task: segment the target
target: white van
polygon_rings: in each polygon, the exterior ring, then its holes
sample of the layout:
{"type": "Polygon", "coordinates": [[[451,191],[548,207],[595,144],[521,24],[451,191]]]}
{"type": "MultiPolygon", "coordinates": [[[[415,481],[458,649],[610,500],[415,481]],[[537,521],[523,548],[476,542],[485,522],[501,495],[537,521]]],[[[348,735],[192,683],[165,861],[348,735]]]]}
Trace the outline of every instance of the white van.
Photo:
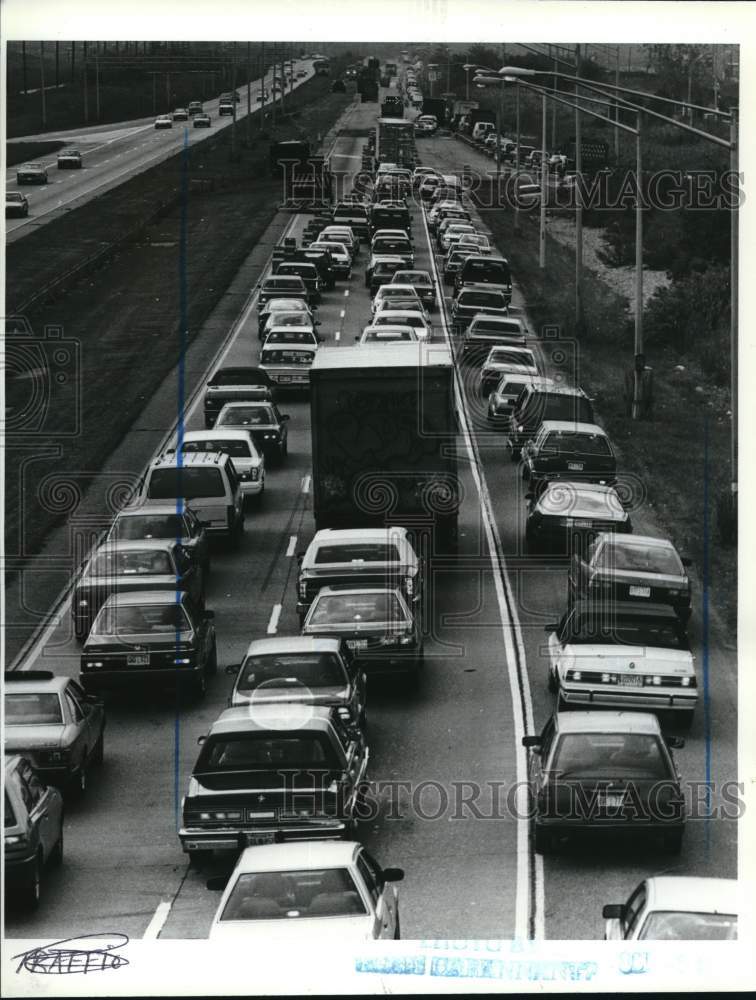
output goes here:
{"type": "Polygon", "coordinates": [[[183,455],[180,466],[174,452],[155,459],[148,469],[140,490],[139,503],[144,506],[157,505],[163,506],[166,502],[181,499],[190,506],[209,534],[219,534],[234,538],[240,538],[244,528],[243,500],[239,480],[232,458],[226,453],[192,453],[183,455]]]}
{"type": "Polygon", "coordinates": [[[495,130],[495,126],[493,122],[479,121],[474,125],[471,136],[474,141],[482,141],[489,132],[495,130]]]}

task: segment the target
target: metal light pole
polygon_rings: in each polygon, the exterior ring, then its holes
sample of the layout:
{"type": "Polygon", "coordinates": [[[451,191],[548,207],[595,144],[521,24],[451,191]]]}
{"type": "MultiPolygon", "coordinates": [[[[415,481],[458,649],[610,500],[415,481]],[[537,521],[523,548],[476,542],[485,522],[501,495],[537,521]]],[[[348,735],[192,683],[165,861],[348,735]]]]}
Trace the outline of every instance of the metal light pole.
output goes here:
{"type": "Polygon", "coordinates": [[[645,365],[643,335],[643,194],[641,139],[641,116],[640,111],[637,115],[636,154],[636,191],[635,274],[635,314],[634,337],[634,378],[633,382],[632,419],[640,419],[641,412],[642,375],[645,365]]]}
{"type": "Polygon", "coordinates": [[[40,89],[41,93],[41,116],[43,129],[46,125],[46,99],[45,86],[44,63],[44,42],[40,41],[40,79],[41,85],[40,89]]]}
{"type": "MultiPolygon", "coordinates": [[[[576,106],[575,117],[575,170],[576,176],[575,189],[576,221],[575,268],[575,327],[577,336],[581,335],[583,324],[582,276],[583,268],[583,212],[581,186],[582,162],[582,153],[580,109],[576,106]]],[[[580,64],[580,47],[578,43],[575,49],[575,59],[578,69],[580,64]]],[[[575,87],[575,95],[576,105],[579,101],[579,89],[577,81],[575,87]]]]}
{"type": "Polygon", "coordinates": [[[499,91],[498,96],[496,115],[496,128],[497,132],[496,141],[496,172],[497,200],[499,191],[501,174],[501,132],[503,89],[503,81],[498,84],[499,91]]]}
{"type": "Polygon", "coordinates": [[[470,71],[471,67],[469,65],[465,65],[464,67],[466,75],[466,100],[469,101],[470,99],[470,91],[469,87],[470,81],[470,71]]]}
{"type": "Polygon", "coordinates": [[[101,117],[100,112],[100,89],[99,82],[100,84],[99,71],[99,50],[96,50],[95,55],[95,97],[96,119],[99,123],[101,117]]]}
{"type": "MultiPolygon", "coordinates": [[[[619,46],[616,46],[615,86],[619,89],[620,58],[619,46]]],[[[614,141],[615,163],[619,160],[619,128],[615,125],[614,134],[614,141]]],[[[619,104],[615,99],[615,120],[619,122],[619,104]]]]}
{"type": "Polygon", "coordinates": [[[515,90],[516,108],[516,137],[515,160],[515,195],[514,200],[515,204],[513,225],[514,233],[520,233],[519,207],[519,200],[517,196],[517,188],[519,176],[520,164],[520,138],[521,130],[520,107],[520,87],[518,83],[515,90]]]}
{"type": "MultiPolygon", "coordinates": [[[[735,205],[731,213],[731,235],[730,246],[731,252],[730,275],[731,295],[730,306],[731,310],[730,331],[731,395],[731,446],[730,461],[731,501],[735,524],[737,524],[738,496],[737,440],[738,428],[738,307],[739,281],[739,206],[735,205]]],[[[732,107],[730,125],[730,169],[735,177],[738,173],[739,154],[738,145],[738,109],[732,107]]]]}
{"type": "Polygon", "coordinates": [[[246,51],[246,65],[247,87],[247,104],[246,135],[247,147],[251,146],[251,110],[251,63],[250,59],[251,51],[251,44],[248,40],[246,51]]]}
{"type": "Polygon", "coordinates": [[[541,269],[545,269],[546,244],[546,211],[547,189],[547,161],[546,142],[547,120],[547,98],[545,92],[542,97],[542,142],[541,165],[541,194],[539,240],[539,265],[541,269]]]}

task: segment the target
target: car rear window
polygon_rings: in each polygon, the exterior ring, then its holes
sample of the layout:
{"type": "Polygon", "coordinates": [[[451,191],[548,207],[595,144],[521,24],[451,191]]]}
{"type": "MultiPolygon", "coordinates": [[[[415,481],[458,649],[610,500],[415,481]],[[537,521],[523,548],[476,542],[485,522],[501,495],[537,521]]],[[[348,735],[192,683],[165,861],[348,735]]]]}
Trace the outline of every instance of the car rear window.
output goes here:
{"type": "Polygon", "coordinates": [[[572,483],[556,483],[546,489],[538,502],[538,507],[541,512],[556,516],[583,516],[614,520],[624,516],[624,509],[615,490],[604,491],[589,490],[572,483]]]}
{"type": "Polygon", "coordinates": [[[240,734],[212,737],[204,743],[195,768],[195,775],[216,772],[264,771],[320,769],[329,769],[338,767],[338,761],[331,745],[325,736],[319,733],[264,732],[259,734],[240,734]]]}
{"type": "Polygon", "coordinates": [[[579,616],[570,626],[568,641],[573,644],[623,645],[655,648],[688,650],[688,642],[678,621],[672,615],[663,618],[617,617],[586,614],[579,616]]]}
{"type": "Polygon", "coordinates": [[[276,311],[275,316],[272,322],[277,326],[298,327],[296,326],[311,327],[312,322],[307,314],[303,312],[293,312],[289,313],[276,311]]]}
{"type": "Polygon", "coordinates": [[[184,454],[208,452],[221,452],[236,458],[251,458],[250,442],[242,440],[218,438],[198,441],[187,441],[183,443],[182,450],[184,454]]]}
{"type": "Polygon", "coordinates": [[[315,564],[325,564],[355,562],[400,562],[400,554],[396,545],[384,543],[355,543],[346,545],[323,545],[318,547],[315,557],[315,564]]]}
{"type": "Polygon", "coordinates": [[[492,292],[474,291],[467,291],[463,290],[458,297],[459,304],[467,307],[472,306],[483,306],[489,308],[506,308],[506,300],[502,294],[492,292]]]}
{"type": "Polygon", "coordinates": [[[274,290],[278,289],[285,290],[301,289],[301,284],[302,279],[296,274],[291,276],[283,276],[271,279],[267,279],[264,286],[268,290],[274,290]]]}
{"type": "Polygon", "coordinates": [[[614,544],[604,545],[597,560],[597,564],[604,568],[626,571],[646,572],[677,576],[683,576],[685,571],[677,553],[671,548],[659,546],[629,545],[614,544]]]}
{"type": "Polygon", "coordinates": [[[550,770],[559,773],[561,779],[622,778],[662,779],[669,776],[669,770],[656,734],[632,733],[566,733],[559,736],[554,758],[550,770]]]}
{"type": "Polygon", "coordinates": [[[173,575],[174,571],[167,552],[147,550],[131,550],[127,551],[107,550],[95,556],[88,570],[89,575],[97,577],[104,576],[165,575],[173,575]]]}
{"type": "Polygon", "coordinates": [[[302,871],[286,871],[239,874],[219,920],[224,921],[291,919],[364,915],[367,911],[350,872],[344,868],[314,870],[309,868],[302,871]]]}
{"type": "Polygon", "coordinates": [[[190,632],[191,626],[183,606],[177,603],[153,605],[127,605],[119,607],[104,607],[98,615],[91,631],[97,635],[119,636],[152,634],[161,635],[190,632]]]}
{"type": "Polygon", "coordinates": [[[492,350],[489,357],[488,362],[495,364],[506,364],[510,363],[514,364],[531,365],[535,365],[535,360],[532,352],[525,350],[518,350],[502,348],[492,350]]]}
{"type": "Polygon", "coordinates": [[[317,688],[322,687],[346,687],[348,680],[345,669],[336,653],[314,652],[295,652],[291,653],[270,654],[247,657],[242,665],[238,685],[238,690],[247,691],[272,688],[296,691],[297,687],[317,688]]]}
{"type": "Polygon", "coordinates": [[[233,386],[264,385],[264,377],[259,372],[242,369],[238,370],[228,369],[222,369],[215,372],[210,380],[210,385],[228,385],[233,386]]]}
{"type": "Polygon", "coordinates": [[[220,415],[217,426],[262,426],[276,423],[272,409],[268,406],[237,406],[230,409],[220,415]]]}
{"type": "Polygon", "coordinates": [[[177,514],[162,514],[158,515],[142,514],[141,515],[125,516],[119,517],[115,524],[112,538],[120,540],[171,539],[182,537],[185,532],[183,518],[177,514]]]}
{"type": "Polygon", "coordinates": [[[223,479],[219,468],[182,466],[167,468],[155,469],[150,476],[147,495],[151,499],[175,499],[181,497],[185,499],[224,497],[225,492],[223,479]]]}
{"type": "Polygon", "coordinates": [[[547,435],[540,448],[541,453],[549,452],[561,454],[573,454],[603,456],[611,456],[612,452],[607,439],[602,435],[561,431],[554,431],[547,435]]]}
{"type": "Polygon", "coordinates": [[[505,335],[509,336],[514,335],[521,336],[523,332],[519,321],[491,320],[480,319],[475,321],[470,330],[476,334],[483,333],[494,335],[505,335]]]}
{"type": "Polygon", "coordinates": [[[390,623],[397,624],[406,622],[405,615],[395,593],[360,594],[328,594],[317,597],[311,613],[309,624],[313,626],[335,624],[359,625],[363,624],[390,623]]]}
{"type": "Polygon", "coordinates": [[[59,696],[55,693],[10,693],[6,692],[4,701],[5,715],[5,724],[9,726],[30,725],[48,725],[61,724],[63,720],[59,696]]]}
{"type": "Polygon", "coordinates": [[[502,284],[507,285],[510,281],[510,274],[508,266],[501,262],[473,260],[468,260],[464,266],[462,276],[463,281],[470,281],[502,284]]]}

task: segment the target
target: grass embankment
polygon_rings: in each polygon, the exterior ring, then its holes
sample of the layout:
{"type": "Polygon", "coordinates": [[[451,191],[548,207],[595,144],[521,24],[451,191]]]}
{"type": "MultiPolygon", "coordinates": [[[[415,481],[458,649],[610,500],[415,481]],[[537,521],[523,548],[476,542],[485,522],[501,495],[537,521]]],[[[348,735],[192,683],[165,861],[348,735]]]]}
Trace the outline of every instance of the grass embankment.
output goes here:
{"type": "Polygon", "coordinates": [[[52,156],[67,144],[62,141],[52,141],[48,142],[6,142],[6,167],[10,168],[20,163],[24,163],[39,157],[52,156]]]}
{"type": "MultiPolygon", "coordinates": [[[[179,353],[181,206],[173,201],[181,182],[181,154],[8,247],[8,291],[12,302],[35,269],[50,274],[69,243],[80,257],[99,244],[133,228],[140,215],[147,219],[162,202],[172,207],[128,240],[122,240],[108,261],[79,279],[64,296],[29,313],[28,318],[38,338],[46,325],[54,325],[79,343],[81,400],[80,433],[66,440],[56,436],[56,428],[71,427],[71,398],[51,390],[44,442],[16,435],[6,451],[6,492],[5,531],[7,557],[35,554],[52,528],[71,516],[73,506],[54,502],[49,489],[56,475],[73,484],[68,493],[84,492],[177,361],[179,353]],[[60,445],[60,455],[48,457],[47,445],[60,445]]],[[[186,271],[188,337],[191,342],[274,216],[281,197],[280,180],[268,176],[269,141],[261,138],[247,147],[238,142],[238,159],[230,159],[230,129],[190,150],[187,167],[189,196],[186,207],[187,260],[186,271]]],[[[313,140],[328,131],[350,100],[352,95],[330,94],[330,80],[318,77],[299,98],[299,117],[277,132],[277,139],[305,133],[313,140]]],[[[28,378],[8,378],[9,399],[19,410],[28,400],[28,378]]]]}
{"type": "MultiPolygon", "coordinates": [[[[639,477],[644,487],[645,505],[680,551],[691,556],[701,581],[707,557],[710,600],[734,638],[737,619],[737,549],[721,545],[717,531],[717,497],[729,487],[730,409],[729,391],[718,387],[683,353],[647,348],[646,363],[653,368],[655,406],[652,418],[634,422],[628,417],[624,374],[633,367],[633,331],[628,319],[627,302],[590,271],[584,271],[583,290],[585,329],[577,338],[575,330],[575,252],[547,236],[545,273],[539,268],[537,212],[524,219],[520,237],[514,236],[512,214],[507,208],[483,213],[501,252],[507,255],[536,330],[558,327],[562,338],[577,341],[577,382],[594,400],[598,416],[617,449],[620,468],[639,477]]],[[[700,588],[693,599],[701,601],[700,588]]]]}

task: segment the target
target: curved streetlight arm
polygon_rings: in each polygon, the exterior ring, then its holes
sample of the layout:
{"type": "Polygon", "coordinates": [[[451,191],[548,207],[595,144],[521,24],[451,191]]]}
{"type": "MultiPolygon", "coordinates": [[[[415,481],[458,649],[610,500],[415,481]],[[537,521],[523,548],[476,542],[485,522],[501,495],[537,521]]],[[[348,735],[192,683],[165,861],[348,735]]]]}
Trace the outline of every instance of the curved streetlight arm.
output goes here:
{"type": "MultiPolygon", "coordinates": [[[[698,105],[694,105],[686,101],[679,101],[636,90],[630,88],[601,83],[600,85],[609,90],[670,104],[678,107],[691,108],[705,112],[716,114],[721,117],[729,118],[730,112],[721,111],[717,109],[698,105]]],[[[587,86],[596,84],[596,82],[588,79],[551,70],[534,70],[522,67],[503,67],[498,71],[500,76],[511,76],[515,77],[528,76],[548,76],[563,79],[573,83],[577,83],[587,86]]]]}
{"type": "Polygon", "coordinates": [[[524,87],[540,95],[546,95],[549,99],[561,104],[565,105],[581,113],[608,123],[619,128],[624,131],[637,137],[638,133],[638,129],[632,127],[616,121],[564,98],[555,96],[552,91],[536,84],[527,83],[520,79],[514,77],[513,81],[516,85],[524,87]]]}

